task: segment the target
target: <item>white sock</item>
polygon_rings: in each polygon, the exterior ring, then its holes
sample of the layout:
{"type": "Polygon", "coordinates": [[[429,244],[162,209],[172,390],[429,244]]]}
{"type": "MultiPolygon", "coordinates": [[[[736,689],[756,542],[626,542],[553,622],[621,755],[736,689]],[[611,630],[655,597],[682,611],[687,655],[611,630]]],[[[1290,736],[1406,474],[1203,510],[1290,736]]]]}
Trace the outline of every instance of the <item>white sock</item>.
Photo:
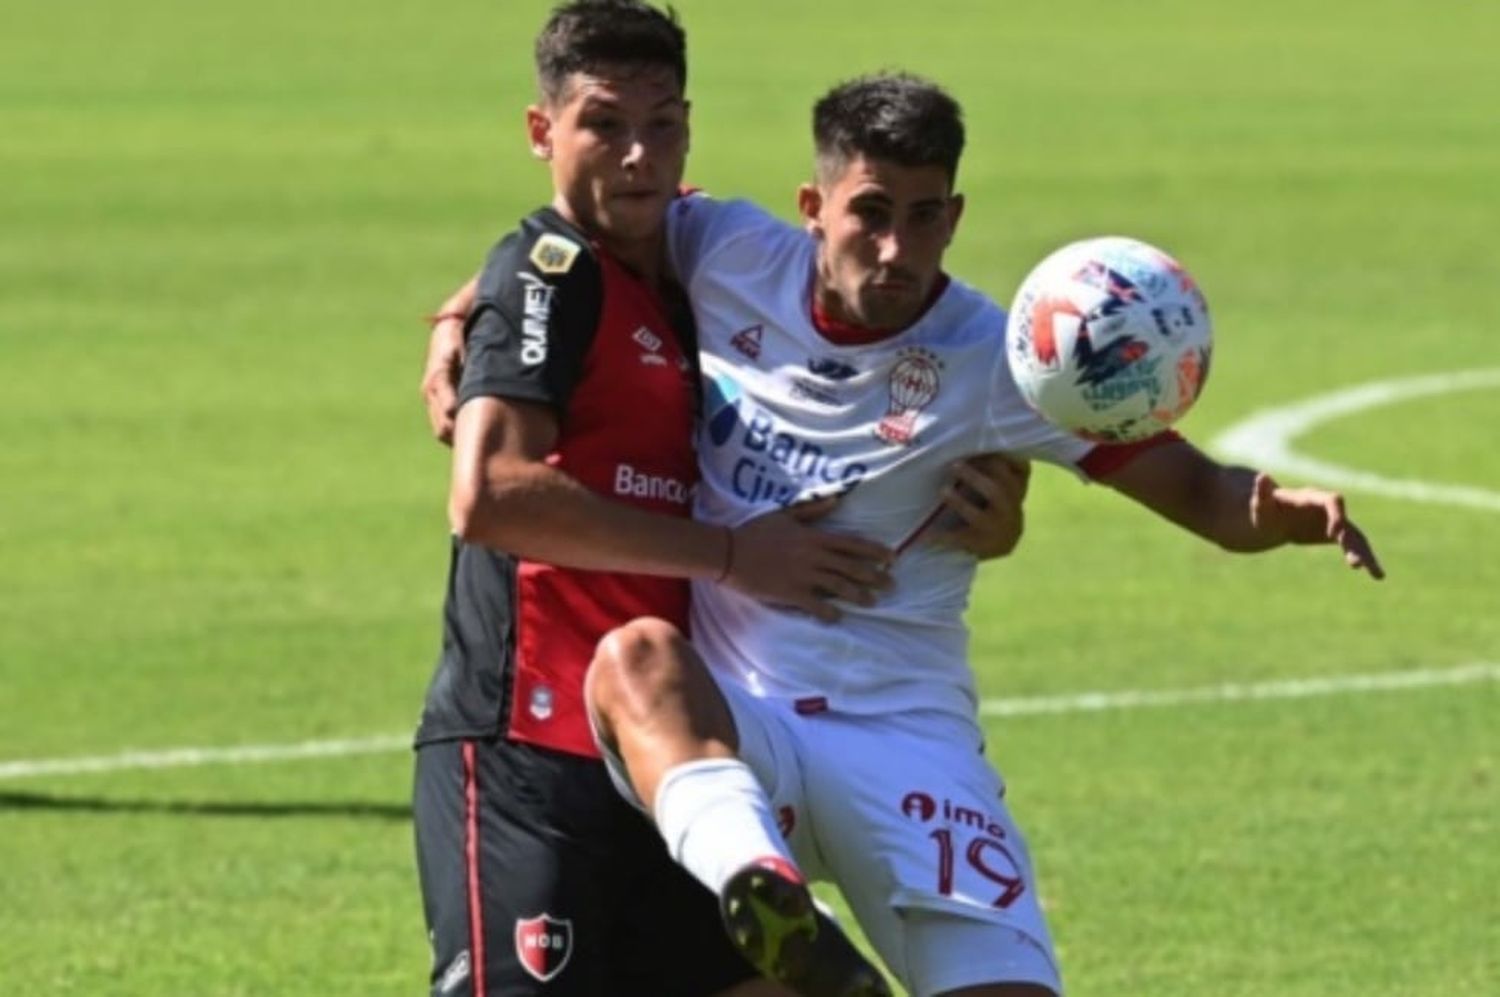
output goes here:
{"type": "Polygon", "coordinates": [[[655,820],[673,858],[717,895],[733,873],[757,859],[776,856],[796,867],[789,850],[776,825],[767,796],[748,766],[742,760],[713,758],[690,761],[669,769],[659,782],[655,803],[655,820]]]}

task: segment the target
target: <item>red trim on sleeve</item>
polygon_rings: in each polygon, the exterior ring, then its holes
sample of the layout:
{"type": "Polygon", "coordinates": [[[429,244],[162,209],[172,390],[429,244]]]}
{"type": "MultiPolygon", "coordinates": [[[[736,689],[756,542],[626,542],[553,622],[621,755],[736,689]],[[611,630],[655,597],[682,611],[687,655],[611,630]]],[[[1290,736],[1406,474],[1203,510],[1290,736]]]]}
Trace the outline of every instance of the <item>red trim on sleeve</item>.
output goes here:
{"type": "Polygon", "coordinates": [[[1168,429],[1146,439],[1126,444],[1101,444],[1094,447],[1077,462],[1077,466],[1091,479],[1100,480],[1116,473],[1141,455],[1160,446],[1180,441],[1182,437],[1176,431],[1168,429]]]}

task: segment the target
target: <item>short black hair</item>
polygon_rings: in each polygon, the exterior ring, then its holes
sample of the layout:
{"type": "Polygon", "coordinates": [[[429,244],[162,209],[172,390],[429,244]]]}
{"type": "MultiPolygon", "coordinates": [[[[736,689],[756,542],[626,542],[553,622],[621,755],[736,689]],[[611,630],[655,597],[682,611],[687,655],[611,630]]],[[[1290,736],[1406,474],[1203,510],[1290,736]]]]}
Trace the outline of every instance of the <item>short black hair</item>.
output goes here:
{"type": "Polygon", "coordinates": [[[535,42],[535,63],[539,87],[544,98],[553,102],[562,96],[568,77],[577,72],[592,72],[606,66],[663,67],[672,71],[682,89],[687,88],[686,37],[671,6],[661,9],[637,0],[573,0],[555,7],[535,42]]]}
{"type": "Polygon", "coordinates": [[[840,168],[860,155],[908,166],[938,165],[944,168],[953,182],[966,139],[960,105],[934,82],[909,73],[882,72],[839,83],[815,104],[813,114],[814,141],[821,176],[830,168],[840,168]]]}

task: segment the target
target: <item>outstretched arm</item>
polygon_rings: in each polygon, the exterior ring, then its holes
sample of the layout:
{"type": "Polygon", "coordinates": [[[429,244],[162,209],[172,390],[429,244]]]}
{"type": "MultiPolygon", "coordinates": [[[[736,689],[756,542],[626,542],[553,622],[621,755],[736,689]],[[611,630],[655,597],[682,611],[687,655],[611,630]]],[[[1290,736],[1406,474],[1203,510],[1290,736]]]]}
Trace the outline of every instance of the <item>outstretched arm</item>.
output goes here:
{"type": "Polygon", "coordinates": [[[1338,544],[1349,567],[1366,571],[1377,580],[1385,575],[1365,534],[1346,516],[1342,494],[1315,488],[1282,488],[1270,475],[1247,468],[1221,465],[1182,439],[1148,450],[1103,479],[1104,483],[1178,525],[1233,552],[1257,552],[1289,544],[1338,544]]]}

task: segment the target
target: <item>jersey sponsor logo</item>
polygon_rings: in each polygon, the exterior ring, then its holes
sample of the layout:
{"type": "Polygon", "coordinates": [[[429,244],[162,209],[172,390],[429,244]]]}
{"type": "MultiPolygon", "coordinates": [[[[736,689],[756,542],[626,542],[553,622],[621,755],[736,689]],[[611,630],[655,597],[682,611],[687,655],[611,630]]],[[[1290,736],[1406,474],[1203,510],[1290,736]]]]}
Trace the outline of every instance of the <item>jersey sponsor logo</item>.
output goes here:
{"type": "Polygon", "coordinates": [[[729,342],[732,347],[747,358],[753,360],[758,360],[761,354],[763,331],[763,327],[758,324],[746,328],[735,334],[729,342]]]}
{"type": "Polygon", "coordinates": [[[797,376],[793,376],[791,380],[791,392],[794,397],[829,407],[836,407],[842,404],[842,400],[839,395],[826,386],[808,378],[797,376]]]}
{"type": "Polygon", "coordinates": [[[739,411],[742,400],[742,393],[737,382],[728,377],[714,376],[706,377],[705,394],[705,404],[708,414],[707,427],[711,441],[716,446],[722,447],[729,441],[739,422],[739,411]]]}
{"type": "Polygon", "coordinates": [[[911,791],[902,798],[901,809],[905,816],[920,823],[928,823],[940,815],[944,823],[968,827],[996,838],[1004,839],[1007,834],[1003,823],[980,809],[955,804],[947,798],[941,800],[941,807],[935,798],[923,791],[911,791]]]}
{"type": "Polygon", "coordinates": [[[556,918],[545,912],[534,917],[517,919],[514,934],[516,951],[520,964],[533,978],[545,983],[559,975],[567,965],[573,951],[573,933],[571,920],[556,918]]]}
{"type": "Polygon", "coordinates": [[[690,502],[693,494],[692,486],[678,479],[661,475],[652,475],[641,471],[628,464],[617,464],[614,482],[614,494],[628,497],[661,500],[684,506],[690,502]]]}
{"type": "Polygon", "coordinates": [[[581,247],[577,242],[552,233],[547,233],[537,240],[529,257],[531,263],[542,273],[551,275],[568,273],[581,251],[581,247]]]}
{"type": "Polygon", "coordinates": [[[710,442],[719,449],[737,442],[742,453],[730,472],[730,487],[737,496],[751,503],[771,501],[784,506],[808,497],[846,493],[858,485],[869,472],[868,464],[843,458],[785,428],[777,419],[745,398],[739,384],[725,375],[707,376],[705,388],[706,426],[710,442]]]}
{"type": "Polygon", "coordinates": [[[924,791],[912,791],[904,796],[900,808],[906,817],[924,826],[941,815],[942,826],[925,835],[936,847],[936,891],[944,897],[960,897],[971,903],[988,892],[993,893],[993,899],[977,901],[1002,910],[1015,903],[1027,890],[1024,869],[1006,844],[1007,834],[1004,823],[979,808],[961,806],[945,798],[940,803],[924,791]]]}
{"type": "Polygon", "coordinates": [[[901,350],[889,376],[890,400],[887,413],[876,426],[875,435],[886,443],[903,446],[911,444],[916,438],[915,422],[920,412],[935,399],[940,387],[942,363],[932,351],[919,348],[901,350]]]}
{"type": "Polygon", "coordinates": [[[547,358],[548,326],[555,288],[533,274],[519,270],[517,276],[523,284],[523,303],[521,357],[523,363],[529,366],[541,365],[547,358]]]}

